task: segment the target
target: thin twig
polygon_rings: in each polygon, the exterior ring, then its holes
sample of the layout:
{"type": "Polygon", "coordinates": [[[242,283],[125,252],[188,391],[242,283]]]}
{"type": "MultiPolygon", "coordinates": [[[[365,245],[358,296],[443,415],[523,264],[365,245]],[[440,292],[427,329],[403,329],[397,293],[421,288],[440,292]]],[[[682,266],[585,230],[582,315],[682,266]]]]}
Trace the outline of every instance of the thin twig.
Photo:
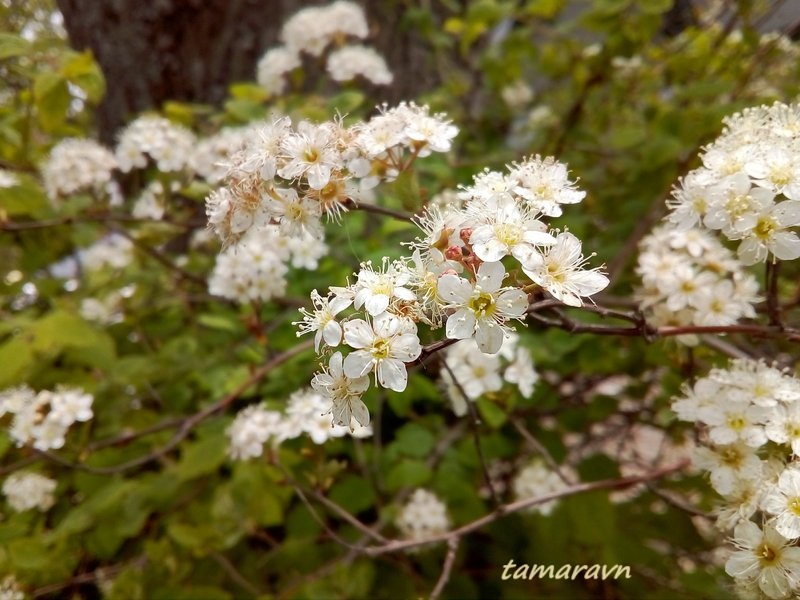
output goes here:
{"type": "Polygon", "coordinates": [[[218,552],[213,552],[209,555],[221,566],[234,582],[251,594],[255,596],[261,596],[261,591],[253,584],[244,577],[236,568],[231,561],[222,554],[218,552]]]}
{"type": "Polygon", "coordinates": [[[511,417],[510,422],[525,440],[532,446],[548,465],[566,485],[572,485],[574,482],[569,479],[564,473],[560,466],[555,460],[550,453],[528,430],[519,420],[511,417]]]}
{"type": "Polygon", "coordinates": [[[457,552],[460,542],[460,537],[454,537],[448,540],[448,548],[441,573],[433,590],[430,595],[430,600],[437,600],[440,595],[449,581],[457,554],[457,552]]]}
{"type": "Polygon", "coordinates": [[[782,328],[782,324],[781,309],[779,299],[778,283],[781,263],[775,259],[775,261],[767,260],[766,265],[766,286],[767,294],[766,296],[767,310],[770,325],[782,328]]]}
{"type": "Polygon", "coordinates": [[[471,400],[467,395],[462,385],[445,359],[441,361],[444,369],[447,371],[457,389],[458,393],[463,397],[470,415],[470,424],[477,456],[482,469],[485,481],[490,493],[494,506],[498,506],[501,504],[500,499],[494,487],[482,449],[479,430],[481,422],[475,406],[471,400]]]}
{"type": "Polygon", "coordinates": [[[313,340],[307,340],[290,349],[275,356],[251,374],[249,378],[219,401],[184,419],[179,429],[166,444],[143,456],[109,467],[91,467],[81,463],[73,463],[52,453],[39,451],[38,454],[44,458],[70,468],[100,475],[108,475],[120,473],[146,464],[162,457],[178,446],[183,439],[187,437],[198,424],[210,416],[223,410],[241,396],[245,391],[265,377],[272,370],[297,355],[305,351],[313,346],[313,340]]]}
{"type": "Polygon", "coordinates": [[[549,494],[520,500],[500,506],[493,511],[454,530],[419,540],[396,540],[381,546],[367,546],[361,551],[370,556],[375,556],[439,542],[445,542],[455,537],[461,538],[494,522],[506,516],[543,503],[582,493],[608,489],[622,489],[662,478],[682,470],[688,465],[688,461],[683,461],[675,465],[659,469],[640,475],[577,484],[549,494]]]}

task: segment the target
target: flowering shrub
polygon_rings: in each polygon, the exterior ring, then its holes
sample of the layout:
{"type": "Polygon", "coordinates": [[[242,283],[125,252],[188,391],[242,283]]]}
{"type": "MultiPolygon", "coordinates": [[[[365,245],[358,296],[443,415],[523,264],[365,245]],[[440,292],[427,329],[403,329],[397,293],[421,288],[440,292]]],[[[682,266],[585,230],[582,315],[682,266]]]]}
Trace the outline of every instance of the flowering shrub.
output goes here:
{"type": "Polygon", "coordinates": [[[597,597],[633,598],[800,597],[800,386],[797,376],[800,167],[797,45],[786,37],[758,32],[748,2],[731,9],[722,28],[720,3],[707,2],[694,25],[671,37],[660,30],[670,2],[596,2],[574,20],[558,2],[478,2],[446,11],[441,24],[426,9],[410,9],[400,25],[424,32],[443,83],[422,97],[384,104],[380,93],[395,81],[387,61],[373,48],[368,14],[343,0],[300,10],[283,25],[280,44],[264,52],[252,84],[236,83],[222,109],[175,103],[130,119],[111,149],[93,140],[92,111],[105,85],[90,55],[8,34],[0,34],[0,67],[10,84],[0,104],[0,597],[216,598],[597,597]],[[528,565],[563,567],[582,577],[529,577],[528,565]],[[629,565],[631,578],[600,579],[600,566],[629,565]],[[587,46],[571,33],[578,22],[599,41],[587,46]]]}

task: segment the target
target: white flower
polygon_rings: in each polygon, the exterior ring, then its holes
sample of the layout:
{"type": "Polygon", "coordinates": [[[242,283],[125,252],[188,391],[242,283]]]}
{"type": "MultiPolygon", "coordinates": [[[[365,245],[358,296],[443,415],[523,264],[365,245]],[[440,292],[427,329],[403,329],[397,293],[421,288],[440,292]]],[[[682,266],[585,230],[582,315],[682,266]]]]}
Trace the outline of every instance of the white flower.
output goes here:
{"type": "Polygon", "coordinates": [[[335,81],[350,81],[360,76],[377,85],[387,85],[392,82],[393,77],[382,56],[373,49],[359,45],[341,47],[328,54],[326,67],[327,71],[335,81]]]}
{"type": "Polygon", "coordinates": [[[251,405],[241,410],[226,431],[230,440],[229,453],[231,457],[235,459],[244,460],[262,455],[264,445],[271,437],[280,442],[280,433],[282,429],[284,420],[282,415],[275,411],[270,411],[259,405],[251,405]]]}
{"type": "Polygon", "coordinates": [[[45,512],[54,504],[55,500],[53,493],[56,488],[56,481],[36,473],[24,472],[16,472],[9,475],[2,484],[2,491],[11,507],[18,512],[26,511],[35,508],[45,512]]]}
{"type": "Polygon", "coordinates": [[[581,297],[591,296],[605,288],[609,283],[608,278],[596,269],[584,270],[583,266],[588,259],[584,258],[581,251],[581,241],[568,231],[558,234],[555,244],[544,251],[542,261],[536,260],[523,266],[523,271],[536,283],[544,288],[557,299],[570,306],[582,306],[581,297]]]}
{"type": "MultiPolygon", "coordinates": [[[[515,477],[512,483],[512,487],[515,498],[519,500],[543,496],[565,489],[567,485],[558,474],[547,468],[541,460],[536,459],[520,470],[515,477]]],[[[546,516],[552,513],[559,500],[550,500],[536,504],[527,509],[528,512],[538,512],[546,516]]]]}
{"type": "Polygon", "coordinates": [[[537,246],[555,244],[555,238],[548,233],[544,223],[534,218],[529,210],[519,205],[510,194],[498,194],[485,204],[480,206],[481,221],[486,224],[480,224],[473,229],[469,240],[474,252],[482,261],[495,262],[510,254],[523,264],[532,260],[531,255],[538,253],[537,246]]]}
{"type": "Polygon", "coordinates": [[[765,261],[770,251],[778,260],[793,260],[800,257],[800,239],[795,231],[787,231],[787,228],[800,225],[800,201],[788,201],[766,206],[756,214],[756,222],[752,228],[746,231],[740,231],[728,237],[732,239],[742,239],[737,252],[743,263],[749,265],[765,261]]]}
{"type": "Polygon", "coordinates": [[[262,55],[257,64],[257,75],[256,79],[259,85],[263,88],[272,96],[279,96],[285,91],[286,85],[285,73],[288,73],[301,66],[301,61],[295,50],[280,46],[270,49],[262,55]]]}
{"type": "Polygon", "coordinates": [[[699,420],[710,426],[709,437],[714,444],[724,445],[741,441],[749,446],[757,448],[766,443],[767,439],[762,424],[768,414],[768,409],[752,405],[749,401],[727,399],[723,402],[718,402],[710,406],[703,408],[698,411],[699,420]]]}
{"type": "Polygon", "coordinates": [[[771,525],[765,525],[763,532],[754,522],[749,521],[738,524],[735,529],[733,541],[740,550],[733,553],[726,563],[725,570],[731,576],[749,581],[756,581],[760,590],[770,598],[778,600],[786,597],[796,588],[800,575],[800,548],[791,545],[771,525]]]}
{"type": "Polygon", "coordinates": [[[336,148],[334,130],[329,124],[313,125],[308,122],[301,122],[298,126],[298,131],[288,133],[281,139],[281,152],[286,161],[278,170],[278,174],[285,179],[298,179],[302,177],[306,178],[309,186],[313,189],[320,190],[328,184],[333,169],[342,167],[342,159],[336,148]]]}
{"type": "Polygon", "coordinates": [[[753,229],[758,221],[758,216],[773,204],[774,193],[764,188],[752,187],[750,179],[743,173],[738,173],[727,178],[717,186],[713,193],[712,203],[703,219],[704,225],[709,228],[721,230],[727,235],[746,232],[753,229]]]}
{"type": "Polygon", "coordinates": [[[344,323],[344,341],[356,350],[348,355],[344,361],[344,374],[353,379],[362,377],[374,371],[378,382],[381,386],[400,392],[405,391],[407,384],[407,373],[405,364],[418,358],[422,350],[416,331],[416,325],[410,320],[383,313],[373,319],[371,324],[361,319],[354,319],[344,323]]]}
{"type": "Polygon", "coordinates": [[[358,310],[363,306],[367,313],[372,316],[376,316],[386,311],[389,307],[391,301],[395,299],[406,301],[416,301],[416,295],[405,286],[410,281],[410,273],[399,271],[393,266],[389,266],[386,258],[382,270],[378,271],[373,270],[371,262],[363,263],[357,276],[357,280],[353,287],[355,294],[353,306],[358,310]]]}
{"type": "Polygon", "coordinates": [[[779,444],[785,444],[791,446],[792,451],[795,456],[800,456],[800,403],[794,402],[794,403],[783,405],[778,405],[770,408],[770,416],[765,425],[765,432],[768,439],[779,444]]]}
{"type": "Polygon", "coordinates": [[[741,443],[718,447],[714,450],[703,447],[697,448],[694,459],[696,465],[700,468],[710,471],[710,478],[713,488],[722,495],[732,494],[739,479],[752,480],[760,478],[762,471],[762,462],[756,453],[756,450],[741,443]]]}
{"type": "Polygon", "coordinates": [[[532,395],[535,384],[539,381],[539,376],[534,367],[532,358],[528,349],[520,346],[516,350],[516,354],[514,360],[506,369],[504,373],[505,380],[517,385],[523,397],[528,398],[532,395]]]}
{"type": "Polygon", "coordinates": [[[439,294],[447,304],[447,308],[453,308],[457,310],[448,317],[446,325],[446,337],[453,339],[466,339],[474,336],[477,343],[482,352],[492,354],[498,352],[502,345],[505,332],[505,322],[509,319],[520,319],[524,315],[528,305],[527,295],[520,289],[510,287],[500,288],[506,273],[501,262],[482,263],[477,272],[474,285],[467,280],[451,274],[442,275],[439,279],[439,294]]]}
{"type": "Polygon", "coordinates": [[[776,485],[771,487],[762,501],[762,509],[774,517],[774,526],[778,533],[788,539],[800,538],[800,469],[796,466],[789,466],[781,474],[776,485]]]}
{"type": "Polygon", "coordinates": [[[397,525],[406,540],[423,540],[447,532],[450,527],[450,521],[445,504],[433,493],[424,489],[416,489],[402,508],[397,518],[397,525]]]}
{"type": "Polygon", "coordinates": [[[548,216],[559,216],[563,213],[560,204],[574,204],[582,201],[586,193],[576,188],[576,184],[569,179],[569,175],[566,165],[557,161],[551,157],[543,159],[537,155],[528,159],[520,164],[515,164],[509,175],[509,179],[515,183],[513,191],[527,202],[531,208],[548,216]]]}
{"type": "Polygon", "coordinates": [[[75,422],[85,422],[91,419],[93,416],[92,406],[93,402],[93,395],[85,393],[81,389],[69,388],[60,388],[50,397],[50,411],[47,418],[55,421],[66,427],[70,426],[75,422]]]}
{"type": "Polygon", "coordinates": [[[336,296],[329,298],[322,298],[315,288],[311,293],[311,299],[314,305],[314,311],[310,312],[304,308],[299,309],[303,315],[303,321],[292,323],[299,326],[298,336],[315,330],[315,350],[319,352],[320,345],[323,339],[328,346],[335,347],[342,343],[343,331],[341,324],[336,319],[336,315],[347,308],[352,303],[352,299],[336,296]]]}
{"type": "Polygon", "coordinates": [[[344,373],[342,353],[336,352],[331,357],[327,368],[321,373],[316,373],[311,382],[312,388],[331,401],[332,406],[329,411],[333,417],[333,424],[338,426],[351,427],[353,418],[361,427],[368,427],[370,419],[368,410],[360,396],[369,388],[369,380],[367,376],[351,378],[344,373]]]}

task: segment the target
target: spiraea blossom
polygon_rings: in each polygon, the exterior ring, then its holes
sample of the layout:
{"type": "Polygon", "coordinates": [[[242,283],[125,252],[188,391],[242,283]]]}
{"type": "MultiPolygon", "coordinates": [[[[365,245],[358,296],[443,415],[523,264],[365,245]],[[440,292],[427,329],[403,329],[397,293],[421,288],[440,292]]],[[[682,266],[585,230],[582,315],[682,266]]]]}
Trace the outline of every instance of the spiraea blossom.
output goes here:
{"type": "Polygon", "coordinates": [[[262,456],[265,446],[275,447],[287,441],[307,436],[314,444],[322,444],[330,440],[348,435],[360,438],[369,437],[373,433],[367,422],[363,426],[354,419],[343,426],[332,424],[330,415],[331,409],[329,400],[324,392],[309,388],[296,391],[287,399],[282,410],[271,410],[262,405],[251,405],[241,410],[227,430],[229,441],[228,453],[234,460],[246,460],[262,456]]]}
{"type": "Polygon", "coordinates": [[[701,153],[702,166],[684,177],[669,204],[672,211],[668,219],[681,229],[700,225],[711,230],[719,230],[728,240],[739,241],[737,253],[744,264],[749,265],[774,259],[793,260],[800,257],[800,239],[795,229],[800,225],[800,129],[796,126],[800,121],[798,106],[777,102],[773,105],[750,108],[726,118],[723,133],[701,153]]]}
{"type": "MultiPolygon", "coordinates": [[[[643,283],[635,294],[650,323],[657,326],[676,325],[720,326],[735,324],[741,319],[755,317],[754,304],[759,301],[757,280],[719,240],[707,231],[700,229],[681,229],[663,225],[641,240],[637,271],[643,283]]],[[[681,336],[681,342],[695,343],[696,337],[681,336]]]]}
{"type": "Polygon", "coordinates": [[[190,131],[162,117],[145,115],[131,122],[120,134],[115,152],[117,164],[122,172],[147,168],[148,160],[152,160],[161,172],[176,172],[186,168],[193,153],[195,144],[195,137],[190,131]]]}
{"type": "Polygon", "coordinates": [[[351,204],[371,201],[371,189],[382,180],[390,180],[410,165],[414,158],[436,151],[449,151],[450,141],[457,131],[442,115],[430,115],[428,109],[411,104],[402,104],[365,122],[345,128],[339,120],[318,124],[302,121],[294,129],[289,118],[281,117],[262,127],[259,134],[241,151],[233,156],[222,187],[208,197],[206,206],[209,222],[225,245],[236,243],[252,228],[261,228],[271,223],[279,223],[285,236],[292,237],[305,233],[319,237],[323,236],[321,217],[338,218],[351,204]],[[397,133],[377,143],[378,131],[389,128],[397,133]]]}
{"type": "Polygon", "coordinates": [[[350,427],[353,421],[364,427],[368,426],[370,419],[368,410],[361,398],[362,394],[369,388],[369,378],[365,376],[351,377],[345,374],[341,352],[336,352],[331,356],[327,368],[323,368],[322,372],[315,374],[311,382],[311,387],[317,392],[330,401],[331,407],[328,412],[332,414],[333,425],[345,427],[350,427]]]}
{"type": "Polygon", "coordinates": [[[396,520],[396,524],[405,539],[417,541],[421,541],[445,533],[450,529],[451,523],[446,506],[434,493],[418,487],[411,495],[408,500],[403,506],[396,520]]]}
{"type": "Polygon", "coordinates": [[[107,187],[112,181],[112,172],[117,166],[117,162],[111,151],[94,141],[87,139],[70,139],[63,140],[53,147],[47,160],[41,170],[48,196],[53,200],[82,192],[105,196],[107,187]]]}
{"type": "Polygon", "coordinates": [[[56,501],[53,494],[57,485],[56,481],[40,474],[29,472],[13,472],[2,483],[2,492],[11,508],[18,512],[36,509],[45,512],[51,508],[56,501]]]}
{"type": "Polygon", "coordinates": [[[296,54],[303,52],[319,57],[329,44],[348,37],[362,39],[368,36],[368,26],[363,9],[355,3],[344,0],[339,0],[326,6],[304,8],[293,15],[283,26],[280,36],[285,45],[296,54]]]}
{"type": "Polygon", "coordinates": [[[400,392],[405,391],[407,384],[407,372],[405,364],[418,358],[422,350],[417,333],[417,326],[411,320],[387,313],[382,313],[369,322],[362,319],[351,319],[344,324],[344,340],[353,350],[344,360],[344,372],[350,379],[356,379],[374,372],[377,382],[383,387],[400,392]]]}
{"type": "Polygon", "coordinates": [[[361,77],[376,85],[387,85],[392,82],[393,76],[384,59],[378,52],[371,48],[360,45],[350,45],[335,50],[327,57],[326,70],[334,81],[344,82],[353,80],[357,77],[361,77]]]}
{"type": "MultiPolygon", "coordinates": [[[[514,495],[517,500],[536,498],[557,492],[569,487],[559,474],[550,469],[538,458],[523,467],[512,480],[512,488],[514,495]]],[[[545,516],[550,515],[559,502],[556,498],[532,505],[527,512],[538,512],[545,516]]]]}
{"type": "Polygon", "coordinates": [[[518,288],[510,287],[500,287],[507,274],[501,262],[482,263],[477,272],[474,284],[456,275],[446,274],[439,278],[439,293],[446,303],[447,308],[456,310],[447,319],[446,336],[453,339],[464,339],[473,337],[482,351],[489,354],[494,354],[500,350],[507,330],[505,324],[508,319],[521,319],[528,306],[527,294],[518,288]]]}
{"type": "Polygon", "coordinates": [[[256,82],[272,96],[278,96],[284,93],[287,87],[286,74],[300,67],[302,63],[300,58],[296,51],[286,47],[280,46],[267,50],[260,58],[257,65],[256,82]]]}
{"type": "Polygon", "coordinates": [[[715,368],[691,387],[685,386],[683,397],[674,399],[673,406],[681,419],[695,422],[701,429],[705,446],[698,448],[695,460],[697,466],[709,472],[712,486],[723,498],[718,510],[717,527],[727,531],[733,530],[733,543],[738,549],[731,554],[726,564],[726,572],[736,578],[737,586],[751,587],[770,598],[785,598],[800,591],[800,548],[796,545],[800,536],[800,474],[794,448],[800,433],[796,416],[800,405],[800,380],[763,362],[740,359],[731,361],[727,368],[715,368]]]}
{"type": "Polygon", "coordinates": [[[766,525],[763,529],[751,521],[746,521],[736,526],[733,541],[738,550],[731,555],[725,566],[726,573],[737,579],[737,583],[753,583],[768,597],[775,600],[786,598],[797,593],[800,581],[800,548],[793,545],[770,525],[766,525]]]}
{"type": "Polygon", "coordinates": [[[93,396],[78,388],[58,387],[55,391],[43,390],[37,393],[25,385],[0,392],[0,417],[9,413],[13,417],[9,431],[10,438],[19,446],[30,444],[36,449],[44,451],[63,447],[68,429],[76,422],[86,422],[93,417],[93,396]]]}

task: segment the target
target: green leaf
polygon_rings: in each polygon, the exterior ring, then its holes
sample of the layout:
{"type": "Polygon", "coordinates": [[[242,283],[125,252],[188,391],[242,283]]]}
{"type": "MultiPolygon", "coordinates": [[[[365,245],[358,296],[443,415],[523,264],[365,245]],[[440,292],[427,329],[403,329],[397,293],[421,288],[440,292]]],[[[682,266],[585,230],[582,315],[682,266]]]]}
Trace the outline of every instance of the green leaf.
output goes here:
{"type": "Polygon", "coordinates": [[[401,453],[414,457],[419,458],[427,456],[433,448],[435,443],[435,438],[427,429],[415,423],[411,423],[402,427],[398,432],[394,444],[401,453]]]}
{"type": "Polygon", "coordinates": [[[495,403],[483,398],[479,398],[475,403],[481,417],[488,425],[494,429],[497,429],[505,423],[507,419],[506,411],[495,403]]]}
{"type": "Polygon", "coordinates": [[[23,55],[28,53],[31,47],[28,41],[16,35],[8,33],[0,33],[0,60],[23,55]]]}
{"type": "Polygon", "coordinates": [[[53,132],[64,122],[71,100],[71,96],[67,85],[67,81],[61,74],[50,72],[43,72],[37,76],[34,82],[34,101],[37,111],[37,117],[42,128],[48,132],[53,132]]]}
{"type": "Polygon", "coordinates": [[[186,481],[194,478],[212,473],[217,470],[226,458],[227,440],[221,433],[217,435],[209,435],[196,442],[184,446],[180,461],[175,469],[176,475],[180,481],[186,481]]]}
{"type": "Polygon", "coordinates": [[[404,487],[417,487],[425,484],[432,478],[432,470],[422,460],[402,460],[391,468],[386,477],[386,487],[388,491],[395,492],[404,487]]]}
{"type": "Polygon", "coordinates": [[[16,567],[20,569],[35,571],[43,570],[47,568],[51,558],[47,548],[44,543],[40,538],[23,538],[11,541],[8,545],[8,550],[11,562],[16,567]]]}
{"type": "Polygon", "coordinates": [[[351,513],[356,514],[364,510],[370,509],[375,501],[374,487],[362,478],[352,475],[348,475],[334,485],[329,494],[330,499],[337,503],[351,513]]]}
{"type": "Polygon", "coordinates": [[[61,66],[60,73],[62,77],[85,91],[90,102],[95,103],[99,102],[105,92],[105,80],[101,70],[89,50],[79,53],[70,52],[61,66]]]}

